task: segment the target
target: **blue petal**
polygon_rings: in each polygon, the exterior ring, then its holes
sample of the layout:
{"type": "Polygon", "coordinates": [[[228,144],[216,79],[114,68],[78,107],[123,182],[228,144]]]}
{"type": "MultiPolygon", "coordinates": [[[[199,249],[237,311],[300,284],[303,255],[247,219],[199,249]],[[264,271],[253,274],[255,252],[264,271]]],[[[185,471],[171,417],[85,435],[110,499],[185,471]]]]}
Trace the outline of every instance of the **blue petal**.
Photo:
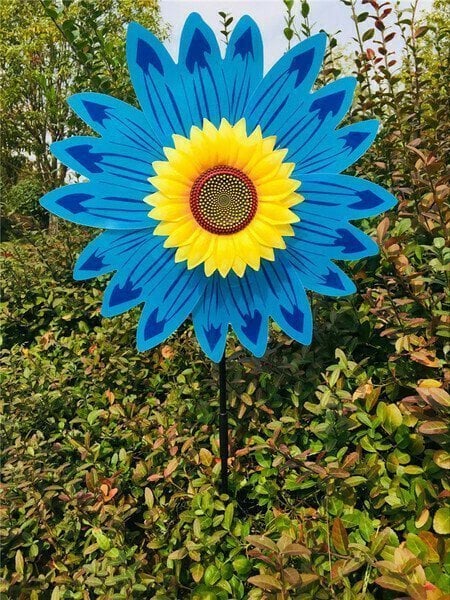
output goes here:
{"type": "Polygon", "coordinates": [[[283,111],[286,105],[290,103],[290,99],[294,97],[298,107],[298,98],[308,93],[318,74],[323,59],[327,37],[323,32],[309,38],[297,45],[284,55],[272,68],[250,98],[245,110],[249,131],[253,130],[257,125],[261,125],[263,129],[269,127],[271,122],[283,111]]]}
{"type": "Polygon", "coordinates": [[[89,92],[72,95],[68,100],[70,107],[95,131],[111,142],[139,150],[149,162],[156,160],[164,160],[164,155],[159,141],[151,130],[147,120],[142,112],[126,103],[107,95],[89,92]]]}
{"type": "Polygon", "coordinates": [[[293,176],[301,179],[303,174],[312,173],[339,173],[355,162],[358,158],[364,154],[374,141],[378,130],[379,124],[377,120],[369,120],[353,124],[334,131],[324,138],[321,141],[317,147],[302,155],[296,166],[293,176]]]}
{"type": "Polygon", "coordinates": [[[231,324],[241,343],[252,353],[257,357],[261,357],[266,349],[268,338],[268,316],[264,291],[259,287],[254,271],[247,269],[244,277],[239,278],[234,273],[219,281],[222,291],[222,296],[226,301],[231,324]]]}
{"type": "Polygon", "coordinates": [[[312,317],[309,302],[298,274],[284,254],[279,251],[275,262],[263,261],[258,276],[260,286],[264,286],[267,292],[267,309],[269,314],[286,333],[300,343],[307,345],[311,343],[312,335],[312,317]]]}
{"type": "Polygon", "coordinates": [[[147,230],[139,230],[137,231],[107,231],[101,234],[88,244],[79,256],[74,268],[74,279],[79,280],[83,280],[93,278],[118,269],[124,264],[147,243],[152,234],[147,230]]]}
{"type": "Polygon", "coordinates": [[[393,207],[397,202],[396,198],[383,188],[376,184],[363,179],[345,175],[319,174],[311,174],[302,176],[300,191],[305,201],[291,209],[302,218],[316,217],[321,218],[326,215],[339,221],[358,219],[376,215],[393,207]]]}
{"type": "Polygon", "coordinates": [[[164,340],[176,330],[190,314],[201,297],[206,284],[206,278],[202,268],[187,270],[185,266],[176,263],[172,260],[169,265],[159,270],[152,280],[152,288],[145,300],[145,305],[139,322],[137,336],[137,346],[139,351],[145,351],[157,345],[164,340]]]}
{"type": "Polygon", "coordinates": [[[111,143],[97,138],[85,136],[77,136],[51,144],[51,151],[61,162],[84,176],[97,182],[120,186],[124,189],[140,190],[143,198],[154,190],[148,180],[153,173],[151,165],[145,157],[140,152],[121,145],[111,143]]]}
{"type": "Polygon", "coordinates": [[[263,77],[263,45],[260,30],[254,21],[248,16],[244,16],[238,22],[234,28],[227,47],[224,65],[224,70],[226,78],[230,104],[229,109],[229,119],[231,123],[238,121],[243,115],[245,106],[250,96],[263,77]]]}
{"type": "Polygon", "coordinates": [[[227,309],[227,301],[224,299],[220,283],[220,276],[214,275],[208,279],[203,296],[196,306],[192,314],[195,332],[200,345],[207,356],[215,362],[220,362],[225,349],[229,321],[229,317],[227,309]]]}
{"type": "Polygon", "coordinates": [[[283,111],[285,120],[282,126],[278,126],[278,122],[272,123],[269,133],[277,136],[277,147],[289,149],[286,160],[294,162],[301,163],[303,157],[316,149],[324,138],[329,135],[344,117],[351,105],[356,85],[356,77],[347,77],[338,80],[309,95],[300,111],[288,106],[288,111],[283,111]]]}
{"type": "Polygon", "coordinates": [[[127,32],[127,59],[131,78],[137,97],[153,131],[163,146],[169,144],[173,133],[188,135],[192,119],[187,108],[187,101],[182,79],[175,63],[161,42],[151,33],[137,23],[130,23],[127,32]]]}
{"type": "Polygon", "coordinates": [[[229,113],[228,93],[223,70],[223,63],[217,41],[213,31],[197,13],[191,13],[186,21],[181,35],[179,59],[180,76],[184,81],[193,125],[201,126],[204,118],[206,118],[215,125],[219,125],[222,117],[227,117],[229,113]]]}
{"type": "MultiPolygon", "coordinates": [[[[299,254],[305,252],[334,259],[349,260],[355,260],[377,254],[379,250],[377,244],[367,235],[354,226],[342,221],[338,221],[331,217],[306,215],[300,222],[293,224],[295,235],[286,239],[286,243],[299,254]]],[[[296,209],[299,214],[300,209],[296,209]]]]}
{"type": "Polygon", "coordinates": [[[352,280],[338,267],[327,258],[319,254],[313,254],[304,252],[301,254],[288,247],[286,251],[289,259],[292,265],[298,272],[301,280],[305,288],[321,294],[338,297],[351,294],[356,291],[356,287],[352,280]]]}
{"type": "Polygon", "coordinates": [[[148,217],[150,206],[143,202],[142,193],[134,191],[118,190],[103,184],[87,183],[80,183],[62,187],[47,193],[40,201],[41,205],[50,212],[69,221],[83,225],[107,229],[137,229],[148,228],[156,225],[155,221],[148,217]]]}
{"type": "Polygon", "coordinates": [[[147,299],[154,293],[156,286],[160,286],[159,293],[170,283],[163,281],[164,273],[173,269],[181,275],[185,270],[181,265],[174,267],[174,250],[164,248],[163,243],[164,239],[159,236],[149,235],[144,244],[140,245],[137,249],[120,267],[109,283],[104,295],[102,310],[102,314],[107,317],[115,316],[126,311],[147,299]]]}

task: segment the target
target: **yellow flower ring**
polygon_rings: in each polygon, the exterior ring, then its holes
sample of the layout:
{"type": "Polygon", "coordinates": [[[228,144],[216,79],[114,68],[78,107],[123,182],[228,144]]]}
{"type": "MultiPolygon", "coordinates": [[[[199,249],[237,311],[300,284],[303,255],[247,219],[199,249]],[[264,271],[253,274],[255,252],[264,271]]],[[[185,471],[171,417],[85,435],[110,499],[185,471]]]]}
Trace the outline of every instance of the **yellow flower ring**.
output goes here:
{"type": "Polygon", "coordinates": [[[143,304],[137,331],[137,347],[141,352],[160,344],[191,315],[196,336],[205,353],[216,362],[223,356],[230,324],[242,345],[258,357],[265,354],[270,317],[297,342],[309,345],[312,335],[312,315],[306,290],[330,296],[343,296],[355,292],[355,285],[334,260],[359,260],[379,251],[374,241],[349,221],[378,214],[395,205],[395,200],[386,190],[366,180],[341,174],[369,148],[378,131],[378,122],[372,119],[343,126],[339,125],[351,105],[357,79],[347,76],[315,90],[314,86],[326,49],[326,34],[319,33],[294,46],[264,75],[262,38],[257,24],[246,15],[234,26],[223,57],[213,30],[195,13],[189,16],[182,31],[178,63],[170,56],[161,41],[136,23],[129,24],[127,35],[127,57],[130,75],[140,109],[103,94],[84,92],[69,98],[70,107],[100,136],[76,136],[54,143],[50,149],[60,161],[89,180],[50,191],[40,202],[48,211],[73,222],[105,230],[87,245],[75,263],[74,278],[83,280],[113,272],[105,291],[101,313],[108,318],[143,304]]]}
{"type": "Polygon", "coordinates": [[[245,119],[233,125],[223,118],[218,128],[205,119],[202,128],[192,127],[189,139],[179,135],[173,135],[174,148],[163,148],[168,161],[155,161],[152,166],[157,175],[149,179],[157,191],[144,199],[154,207],[149,213],[150,218],[160,221],[153,232],[157,235],[166,236],[164,247],[176,248],[175,262],[186,261],[188,270],[203,264],[205,275],[209,277],[217,270],[223,278],[232,270],[241,278],[248,266],[258,271],[262,259],[274,261],[274,249],[282,249],[286,247],[283,237],[295,235],[291,225],[300,219],[290,208],[301,202],[302,198],[296,191],[301,183],[290,177],[295,165],[283,161],[288,151],[274,148],[277,139],[273,136],[264,138],[259,127],[247,136],[245,119]]]}

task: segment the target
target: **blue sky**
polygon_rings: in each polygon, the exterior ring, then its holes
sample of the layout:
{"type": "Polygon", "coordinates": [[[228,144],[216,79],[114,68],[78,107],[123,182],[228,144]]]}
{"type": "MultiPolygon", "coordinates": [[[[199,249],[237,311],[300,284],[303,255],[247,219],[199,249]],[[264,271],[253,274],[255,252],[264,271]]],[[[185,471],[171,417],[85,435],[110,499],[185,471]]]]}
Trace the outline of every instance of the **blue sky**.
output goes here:
{"type": "MultiPolygon", "coordinates": [[[[286,49],[286,41],[282,33],[285,26],[284,21],[284,5],[282,0],[161,0],[162,17],[172,26],[172,32],[168,47],[173,56],[177,58],[179,40],[182,27],[187,15],[191,12],[198,12],[213,29],[219,34],[220,29],[218,11],[223,11],[231,13],[235,19],[245,14],[252,16],[258,24],[262,32],[265,46],[265,68],[269,68],[280,56],[286,49]]],[[[352,21],[350,17],[350,9],[338,0],[310,0],[311,9],[310,22],[316,24],[317,31],[322,28],[329,33],[333,33],[340,29],[343,31],[337,36],[339,41],[343,44],[351,43],[351,39],[354,34],[352,21]]],[[[430,8],[432,0],[420,0],[421,10],[430,8]]],[[[411,2],[401,1],[402,8],[408,6],[411,2]]]]}

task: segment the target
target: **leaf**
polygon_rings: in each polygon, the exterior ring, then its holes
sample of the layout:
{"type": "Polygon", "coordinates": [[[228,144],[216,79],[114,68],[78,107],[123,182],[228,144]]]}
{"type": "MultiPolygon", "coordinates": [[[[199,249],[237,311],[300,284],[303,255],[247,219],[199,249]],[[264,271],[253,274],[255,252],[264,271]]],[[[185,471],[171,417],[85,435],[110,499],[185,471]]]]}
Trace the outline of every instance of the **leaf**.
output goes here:
{"type": "Polygon", "coordinates": [[[21,550],[17,550],[15,556],[15,569],[18,574],[22,575],[24,571],[24,559],[21,550]]]}
{"type": "Polygon", "coordinates": [[[188,552],[186,548],[184,547],[179,549],[175,550],[168,555],[168,559],[173,560],[181,560],[186,556],[188,552]]]}
{"type": "Polygon", "coordinates": [[[248,582],[266,591],[272,591],[270,592],[278,591],[282,591],[283,587],[278,579],[271,575],[264,574],[262,575],[253,576],[248,579],[248,582]]]}
{"type": "Polygon", "coordinates": [[[383,426],[386,431],[391,435],[402,423],[403,418],[401,412],[398,407],[394,404],[386,405],[385,412],[383,419],[383,426]]]}
{"type": "Polygon", "coordinates": [[[223,526],[226,530],[230,530],[231,524],[233,520],[234,512],[234,505],[232,503],[228,504],[228,505],[225,510],[223,522],[223,526]]]}
{"type": "Polygon", "coordinates": [[[423,509],[421,513],[415,521],[415,525],[417,529],[421,528],[425,525],[428,520],[430,515],[429,510],[425,508],[426,509],[423,509]]]}
{"type": "Polygon", "coordinates": [[[168,478],[177,468],[179,463],[179,459],[175,458],[173,458],[173,459],[169,461],[163,473],[164,474],[164,478],[168,478]]]}
{"type": "Polygon", "coordinates": [[[446,506],[438,509],[435,514],[433,520],[433,528],[435,532],[442,535],[446,535],[450,534],[450,506],[446,506]]]}
{"type": "Polygon", "coordinates": [[[195,563],[190,569],[191,574],[193,579],[195,583],[197,583],[202,579],[204,572],[204,567],[199,563],[195,563]]]}
{"type": "Polygon", "coordinates": [[[436,465],[443,469],[447,469],[446,470],[450,469],[450,453],[445,451],[446,450],[439,450],[434,453],[433,457],[433,461],[434,461],[436,465]]]}
{"type": "Polygon", "coordinates": [[[281,553],[286,556],[304,556],[308,557],[312,554],[309,549],[302,545],[297,543],[290,543],[285,546],[281,553]]]}
{"type": "Polygon", "coordinates": [[[205,448],[201,448],[199,452],[200,463],[206,466],[210,466],[211,465],[213,460],[213,456],[212,454],[209,450],[205,448]]]}
{"type": "Polygon", "coordinates": [[[334,547],[339,554],[346,555],[348,552],[348,537],[347,532],[340,518],[336,517],[333,522],[331,537],[334,547]]]}
{"type": "Polygon", "coordinates": [[[448,430],[446,423],[442,421],[426,421],[419,426],[419,432],[429,436],[440,435],[445,435],[448,430]]]}
{"type": "Polygon", "coordinates": [[[279,550],[275,543],[269,538],[264,536],[250,535],[246,537],[246,541],[255,547],[273,552],[277,554],[279,553],[279,550]]]}
{"type": "Polygon", "coordinates": [[[311,573],[302,573],[300,574],[301,578],[301,587],[305,587],[318,580],[319,576],[315,574],[311,573]]]}
{"type": "Polygon", "coordinates": [[[370,29],[369,29],[363,34],[362,39],[363,42],[367,41],[373,37],[374,33],[374,29],[372,28],[370,29]]]}
{"type": "Polygon", "coordinates": [[[205,582],[208,586],[212,586],[216,584],[219,580],[221,576],[220,573],[219,569],[214,565],[209,565],[206,569],[204,574],[204,578],[205,582]]]}
{"type": "Polygon", "coordinates": [[[375,535],[371,542],[371,550],[374,556],[380,553],[387,543],[389,539],[390,535],[390,529],[386,528],[375,535]]]}
{"type": "Polygon", "coordinates": [[[388,575],[384,575],[376,579],[375,582],[378,585],[383,588],[400,592],[405,592],[407,589],[407,584],[402,576],[393,574],[388,575]]]}
{"type": "Polygon", "coordinates": [[[388,217],[385,217],[378,225],[376,230],[377,232],[377,240],[379,245],[381,245],[381,243],[385,236],[388,230],[390,225],[390,221],[388,217]]]}

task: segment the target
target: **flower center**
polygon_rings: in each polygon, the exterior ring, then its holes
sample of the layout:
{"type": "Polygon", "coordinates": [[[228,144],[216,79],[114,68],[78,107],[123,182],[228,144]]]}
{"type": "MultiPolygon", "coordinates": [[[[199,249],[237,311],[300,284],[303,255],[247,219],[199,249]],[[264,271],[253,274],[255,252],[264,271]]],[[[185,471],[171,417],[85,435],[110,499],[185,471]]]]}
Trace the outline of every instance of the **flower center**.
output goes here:
{"type": "Polygon", "coordinates": [[[252,220],[255,215],[257,207],[257,195],[255,187],[251,180],[241,171],[235,168],[224,165],[220,165],[207,170],[198,177],[191,188],[190,197],[190,207],[193,215],[199,225],[209,232],[221,235],[225,235],[235,233],[245,228],[252,220]]]}

